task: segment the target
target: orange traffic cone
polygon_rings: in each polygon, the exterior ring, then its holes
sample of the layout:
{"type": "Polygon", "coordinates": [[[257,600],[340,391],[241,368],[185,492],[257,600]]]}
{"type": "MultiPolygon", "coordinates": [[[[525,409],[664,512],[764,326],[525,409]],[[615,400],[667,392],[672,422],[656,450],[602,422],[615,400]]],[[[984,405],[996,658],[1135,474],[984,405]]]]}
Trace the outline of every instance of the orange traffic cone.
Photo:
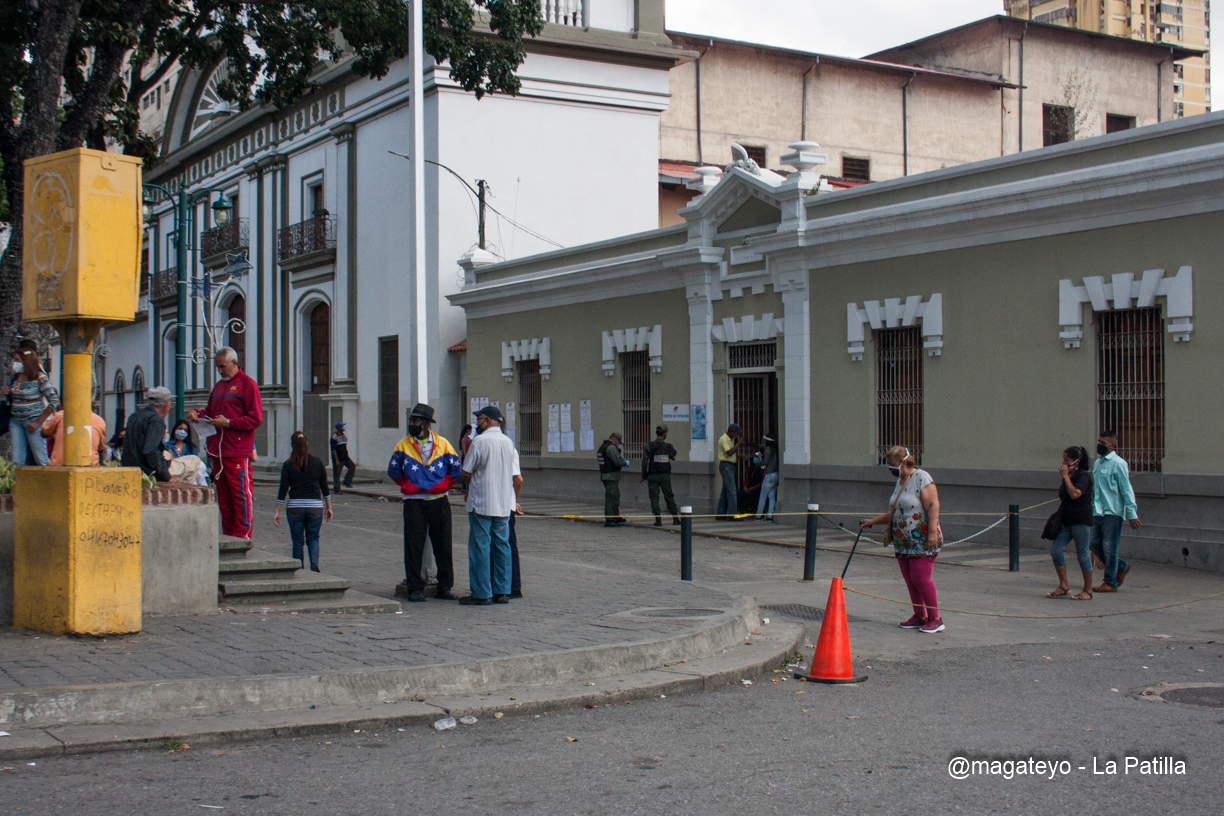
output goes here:
{"type": "Polygon", "coordinates": [[[847,684],[867,681],[867,675],[854,677],[842,581],[839,576],[833,579],[823,618],[822,625],[808,675],[795,672],[793,676],[804,681],[834,684],[847,684]]]}

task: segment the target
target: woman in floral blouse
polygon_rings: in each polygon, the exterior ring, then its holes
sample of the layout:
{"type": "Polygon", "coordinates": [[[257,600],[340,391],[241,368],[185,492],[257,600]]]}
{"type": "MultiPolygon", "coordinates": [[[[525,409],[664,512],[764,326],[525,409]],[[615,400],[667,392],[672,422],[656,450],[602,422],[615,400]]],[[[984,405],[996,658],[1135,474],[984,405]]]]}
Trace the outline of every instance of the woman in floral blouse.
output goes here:
{"type": "Polygon", "coordinates": [[[58,393],[43,370],[37,352],[22,348],[14,352],[11,365],[12,378],[7,385],[0,387],[0,395],[8,397],[11,402],[11,420],[10,429],[13,460],[18,466],[27,464],[45,466],[49,463],[46,441],[40,434],[42,423],[61,407],[58,393]]]}
{"type": "Polygon", "coordinates": [[[940,506],[936,487],[930,474],[918,467],[915,459],[905,447],[896,446],[888,452],[886,459],[890,472],[898,478],[890,503],[890,511],[876,517],[862,520],[862,526],[870,527],[876,524],[889,523],[890,538],[913,605],[914,615],[900,624],[901,628],[918,629],[925,633],[934,633],[944,630],[945,626],[939,615],[936,589],[931,577],[936,557],[943,544],[939,521],[940,506]]]}

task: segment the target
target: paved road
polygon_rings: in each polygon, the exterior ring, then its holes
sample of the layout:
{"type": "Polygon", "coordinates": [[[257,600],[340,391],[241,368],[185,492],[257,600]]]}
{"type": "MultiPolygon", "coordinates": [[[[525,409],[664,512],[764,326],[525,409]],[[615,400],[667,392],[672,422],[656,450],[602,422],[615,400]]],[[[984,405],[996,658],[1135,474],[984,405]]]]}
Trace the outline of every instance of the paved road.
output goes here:
{"type": "Polygon", "coordinates": [[[858,687],[829,687],[763,680],[750,687],[542,716],[509,716],[438,734],[422,726],[404,732],[347,734],[218,749],[107,754],[15,764],[0,774],[0,814],[197,814],[216,808],[251,814],[557,813],[564,814],[731,814],[765,812],[916,814],[1009,813],[1217,814],[1224,791],[1224,711],[1137,699],[1136,694],[1156,682],[1224,681],[1224,647],[1201,640],[1156,640],[1143,638],[1069,644],[954,648],[872,665],[870,682],[858,687]],[[949,778],[948,762],[952,757],[1068,760],[1073,770],[1055,778],[949,778]],[[1185,762],[1186,774],[1177,776],[1099,775],[1092,768],[1125,757],[1171,756],[1185,762]]]}

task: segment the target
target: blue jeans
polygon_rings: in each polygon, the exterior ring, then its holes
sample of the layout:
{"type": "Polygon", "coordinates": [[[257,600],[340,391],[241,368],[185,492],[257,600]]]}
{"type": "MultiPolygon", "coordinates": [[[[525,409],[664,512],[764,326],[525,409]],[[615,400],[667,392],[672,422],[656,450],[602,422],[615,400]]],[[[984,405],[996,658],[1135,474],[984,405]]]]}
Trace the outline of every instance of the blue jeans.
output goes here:
{"type": "Polygon", "coordinates": [[[1089,550],[1092,526],[1087,524],[1064,526],[1051,544],[1051,556],[1055,567],[1066,567],[1064,551],[1069,542],[1074,538],[1078,561],[1082,572],[1087,573],[1092,572],[1092,565],[1089,550]]]}
{"type": "Polygon", "coordinates": [[[716,512],[717,516],[733,516],[738,512],[736,474],[736,468],[733,462],[719,462],[719,471],[722,481],[722,489],[719,499],[716,512]]]}
{"type": "Polygon", "coordinates": [[[1117,515],[1093,516],[1090,548],[1105,565],[1103,580],[1105,584],[1117,588],[1117,575],[1128,568],[1128,564],[1118,554],[1123,518],[1117,515]]]}
{"type": "Polygon", "coordinates": [[[468,512],[469,526],[468,556],[469,578],[472,598],[490,598],[494,595],[508,595],[511,591],[512,560],[509,542],[509,528],[508,517],[491,517],[468,512]]]}
{"type": "Polygon", "coordinates": [[[304,548],[308,551],[310,564],[317,565],[319,558],[319,534],[323,522],[324,512],[323,508],[299,508],[287,508],[287,519],[290,530],[292,543],[292,557],[298,561],[302,560],[304,548]]]}
{"type": "Polygon", "coordinates": [[[40,428],[30,433],[26,426],[34,419],[20,419],[13,417],[10,424],[10,432],[12,452],[12,461],[19,466],[28,465],[46,466],[48,463],[47,440],[41,436],[40,428]]]}
{"type": "Polygon", "coordinates": [[[765,508],[768,500],[768,517],[772,518],[774,511],[776,500],[777,486],[779,479],[779,473],[774,473],[766,474],[763,479],[756,515],[760,516],[764,515],[765,508]]]}

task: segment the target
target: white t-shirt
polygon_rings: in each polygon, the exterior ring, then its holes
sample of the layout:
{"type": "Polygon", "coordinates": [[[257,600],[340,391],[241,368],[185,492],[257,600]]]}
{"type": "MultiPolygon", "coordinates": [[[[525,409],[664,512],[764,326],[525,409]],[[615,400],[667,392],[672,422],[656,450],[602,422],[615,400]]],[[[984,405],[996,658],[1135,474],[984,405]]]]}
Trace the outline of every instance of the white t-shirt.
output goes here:
{"type": "Polygon", "coordinates": [[[490,427],[473,440],[463,464],[464,472],[471,474],[466,503],[466,511],[484,516],[507,517],[513,512],[515,501],[513,477],[518,471],[518,456],[512,441],[496,427],[490,427]]]}

